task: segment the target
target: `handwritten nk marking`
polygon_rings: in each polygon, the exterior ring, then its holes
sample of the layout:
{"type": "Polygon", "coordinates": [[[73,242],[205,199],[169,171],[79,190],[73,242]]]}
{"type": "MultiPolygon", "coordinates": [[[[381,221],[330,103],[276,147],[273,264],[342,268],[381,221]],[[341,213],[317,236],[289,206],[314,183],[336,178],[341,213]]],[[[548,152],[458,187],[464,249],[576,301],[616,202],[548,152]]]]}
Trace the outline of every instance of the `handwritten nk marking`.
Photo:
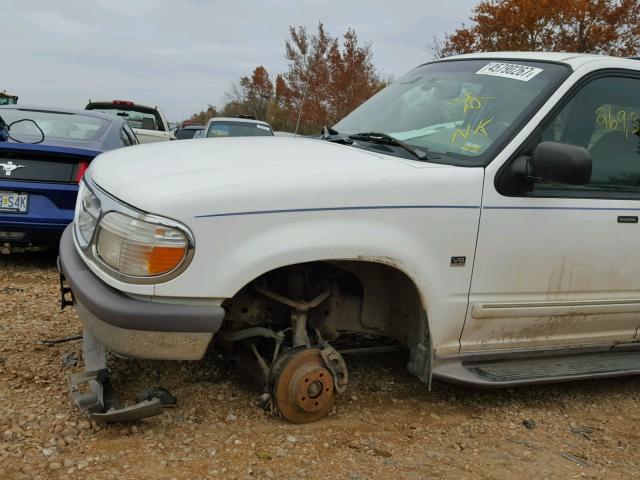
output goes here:
{"type": "Polygon", "coordinates": [[[470,125],[467,125],[466,129],[464,130],[457,128],[454,131],[451,138],[451,143],[455,143],[458,136],[463,137],[461,138],[466,139],[469,137],[470,133],[470,125]]]}
{"type": "Polygon", "coordinates": [[[455,143],[458,138],[466,139],[471,136],[475,136],[482,135],[486,137],[488,136],[487,128],[490,123],[494,121],[494,117],[487,119],[481,119],[472,130],[470,124],[464,129],[456,128],[453,133],[451,137],[451,143],[455,143]]]}
{"type": "Polygon", "coordinates": [[[474,130],[474,135],[478,135],[479,133],[485,136],[488,136],[486,129],[486,128],[494,119],[493,117],[489,119],[481,119],[474,130]]]}

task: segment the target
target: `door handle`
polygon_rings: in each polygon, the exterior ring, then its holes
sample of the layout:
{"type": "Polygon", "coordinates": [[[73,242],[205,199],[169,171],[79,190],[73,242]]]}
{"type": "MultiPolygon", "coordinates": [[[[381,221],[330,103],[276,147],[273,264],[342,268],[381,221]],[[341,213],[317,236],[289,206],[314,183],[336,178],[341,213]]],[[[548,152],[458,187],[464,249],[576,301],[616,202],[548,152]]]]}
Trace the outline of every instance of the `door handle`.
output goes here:
{"type": "Polygon", "coordinates": [[[638,222],[638,216],[618,216],[617,218],[617,222],[620,223],[628,223],[637,224],[638,222]]]}

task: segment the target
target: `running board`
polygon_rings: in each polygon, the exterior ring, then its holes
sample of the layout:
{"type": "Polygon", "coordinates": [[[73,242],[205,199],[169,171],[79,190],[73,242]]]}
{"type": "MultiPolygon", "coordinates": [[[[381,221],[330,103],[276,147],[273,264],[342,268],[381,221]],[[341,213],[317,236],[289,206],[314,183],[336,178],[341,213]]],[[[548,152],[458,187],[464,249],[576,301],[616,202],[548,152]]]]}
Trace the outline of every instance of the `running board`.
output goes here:
{"type": "Polygon", "coordinates": [[[530,384],[562,382],[566,381],[634,375],[640,375],[640,349],[629,351],[611,351],[547,356],[484,360],[466,360],[462,358],[444,360],[437,363],[433,370],[434,377],[453,382],[488,387],[505,387],[530,384]]]}

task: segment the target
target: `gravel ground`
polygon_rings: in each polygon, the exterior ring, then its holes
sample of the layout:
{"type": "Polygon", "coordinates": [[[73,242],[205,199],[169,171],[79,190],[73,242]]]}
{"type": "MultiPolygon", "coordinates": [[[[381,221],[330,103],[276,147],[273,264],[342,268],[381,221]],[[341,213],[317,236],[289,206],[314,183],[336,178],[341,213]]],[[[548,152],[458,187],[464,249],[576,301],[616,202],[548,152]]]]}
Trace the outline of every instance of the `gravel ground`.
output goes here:
{"type": "Polygon", "coordinates": [[[0,444],[0,479],[62,478],[119,479],[251,479],[255,478],[346,479],[389,478],[395,479],[638,478],[640,435],[640,378],[629,378],[493,391],[486,391],[435,382],[431,391],[405,371],[402,354],[349,358],[351,385],[346,395],[341,396],[329,417],[311,425],[296,426],[268,416],[255,405],[257,393],[236,374],[227,370],[213,351],[201,362],[141,362],[116,358],[110,362],[117,389],[135,396],[149,386],[162,385],[178,397],[178,406],[154,418],[127,425],[102,425],[91,422],[73,406],[66,388],[65,374],[82,369],[79,341],[43,346],[38,340],[81,333],[81,326],[72,310],[59,311],[55,257],[50,254],[25,254],[0,257],[0,444]]]}

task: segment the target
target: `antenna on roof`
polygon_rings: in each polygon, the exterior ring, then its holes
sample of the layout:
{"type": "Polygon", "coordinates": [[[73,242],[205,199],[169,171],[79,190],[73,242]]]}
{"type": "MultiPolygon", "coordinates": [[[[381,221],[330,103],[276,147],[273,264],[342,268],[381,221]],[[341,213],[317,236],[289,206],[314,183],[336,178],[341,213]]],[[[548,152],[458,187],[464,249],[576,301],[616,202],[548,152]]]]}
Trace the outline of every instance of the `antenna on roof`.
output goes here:
{"type": "Polygon", "coordinates": [[[298,130],[305,102],[308,89],[308,82],[310,74],[310,72],[308,72],[306,82],[305,80],[305,85],[301,104],[297,119],[296,126],[294,134],[297,136],[298,134],[298,130]]]}
{"type": "Polygon", "coordinates": [[[294,135],[297,136],[302,113],[303,112],[304,104],[305,103],[308,90],[309,81],[311,74],[311,68],[307,62],[307,70],[308,68],[307,75],[305,81],[303,94],[299,112],[296,124],[294,135]]]}

